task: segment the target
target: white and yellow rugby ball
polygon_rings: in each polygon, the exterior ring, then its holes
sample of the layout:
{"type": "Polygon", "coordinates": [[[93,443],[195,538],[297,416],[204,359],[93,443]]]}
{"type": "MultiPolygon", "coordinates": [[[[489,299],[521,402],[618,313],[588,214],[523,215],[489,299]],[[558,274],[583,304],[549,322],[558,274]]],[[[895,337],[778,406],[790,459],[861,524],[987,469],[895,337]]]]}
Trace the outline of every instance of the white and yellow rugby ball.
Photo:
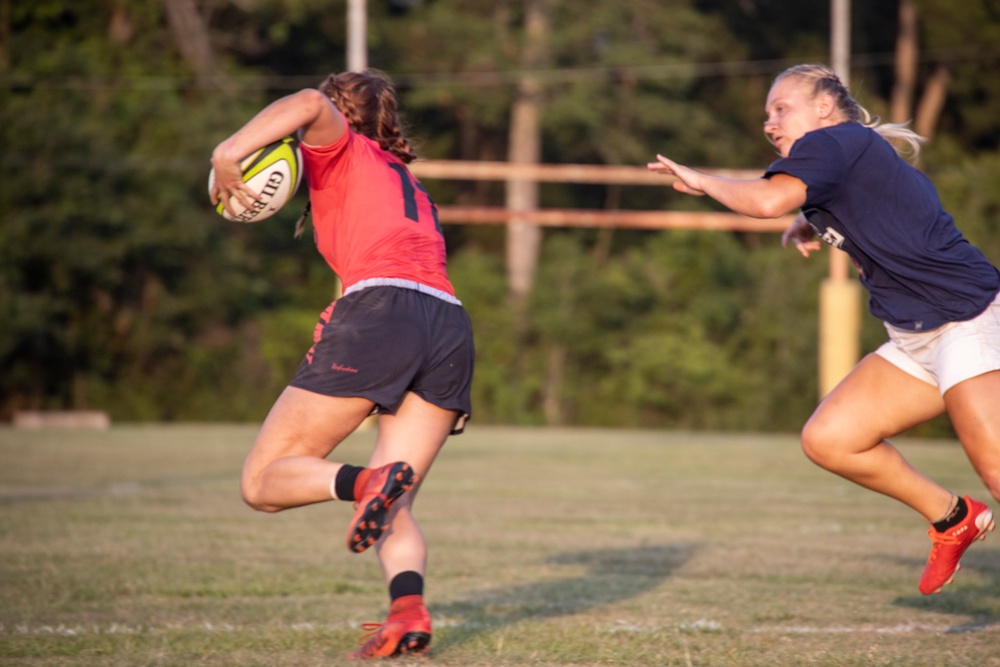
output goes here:
{"type": "MultiPolygon", "coordinates": [[[[258,194],[258,199],[248,208],[243,206],[236,197],[230,199],[234,214],[229,214],[221,200],[215,210],[227,220],[249,223],[257,222],[268,218],[275,214],[291,200],[298,188],[302,179],[302,156],[298,141],[292,137],[286,137],[258,150],[243,160],[241,164],[243,179],[250,189],[258,194]]],[[[208,187],[210,193],[214,184],[214,167],[209,174],[208,187]]]]}

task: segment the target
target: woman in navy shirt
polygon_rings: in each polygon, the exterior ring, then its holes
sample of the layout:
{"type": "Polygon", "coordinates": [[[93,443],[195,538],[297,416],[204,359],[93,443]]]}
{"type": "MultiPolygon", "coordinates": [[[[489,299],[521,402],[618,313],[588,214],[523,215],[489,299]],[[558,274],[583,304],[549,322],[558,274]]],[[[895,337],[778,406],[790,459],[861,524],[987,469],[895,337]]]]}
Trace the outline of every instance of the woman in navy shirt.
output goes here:
{"type": "Polygon", "coordinates": [[[966,548],[995,527],[992,511],[983,502],[951,493],[914,469],[886,439],[947,412],[972,464],[995,499],[1000,499],[1000,318],[1000,272],[963,237],[941,204],[934,185],[899,153],[918,154],[923,139],[902,125],[880,123],[855,101],[832,69],[817,65],[799,65],[777,76],[766,101],[764,131],[781,155],[760,179],[736,179],[707,175],[659,155],[649,169],[677,177],[673,187],[681,193],[712,197],[736,212],[756,218],[774,218],[800,211],[781,239],[784,245],[791,240],[805,257],[820,248],[819,239],[846,251],[858,269],[860,281],[870,292],[870,311],[884,321],[889,340],[875,352],[864,357],[847,377],[823,399],[801,432],[804,452],[815,463],[858,484],[901,501],[927,518],[932,547],[919,587],[923,594],[935,593],[951,581],[966,548]]]}

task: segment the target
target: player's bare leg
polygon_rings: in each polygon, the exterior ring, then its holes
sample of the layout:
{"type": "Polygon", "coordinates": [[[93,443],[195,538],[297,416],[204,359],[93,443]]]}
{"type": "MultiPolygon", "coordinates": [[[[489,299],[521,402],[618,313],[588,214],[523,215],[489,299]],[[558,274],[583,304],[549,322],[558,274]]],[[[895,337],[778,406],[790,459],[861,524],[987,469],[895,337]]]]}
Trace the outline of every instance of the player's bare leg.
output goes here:
{"type": "Polygon", "coordinates": [[[906,373],[878,355],[870,354],[860,361],[853,371],[825,397],[805,426],[802,435],[803,450],[814,463],[860,485],[898,500],[918,511],[929,521],[935,521],[947,512],[953,497],[951,493],[914,469],[886,439],[942,414],[946,408],[937,388],[906,373]]]}
{"type": "MultiPolygon", "coordinates": [[[[886,439],[944,413],[945,404],[936,387],[911,376],[877,355],[871,354],[861,361],[851,374],[825,398],[803,430],[803,449],[810,458],[819,465],[858,484],[901,501],[921,513],[932,526],[927,533],[933,545],[918,588],[925,594],[936,592],[952,580],[964,552],[975,540],[983,538],[994,525],[992,512],[983,504],[968,497],[959,498],[915,470],[886,439]]],[[[983,403],[971,408],[963,403],[960,419],[966,423],[966,437],[988,438],[989,429],[980,428],[988,411],[983,403]]],[[[981,462],[977,467],[989,468],[995,461],[991,447],[973,444],[981,462]]],[[[950,408],[964,392],[947,400],[950,408]]]]}
{"type": "MultiPolygon", "coordinates": [[[[995,408],[1000,395],[1000,371],[994,371],[963,381],[947,391],[944,398],[953,424],[971,462],[996,499],[1000,487],[1000,419],[995,408]]],[[[925,594],[940,592],[942,586],[952,581],[954,575],[960,568],[960,559],[968,547],[978,540],[983,540],[995,527],[993,511],[983,503],[965,496],[958,501],[952,521],[933,526],[927,533],[933,544],[931,553],[920,584],[920,590],[925,594]]]]}
{"type": "Polygon", "coordinates": [[[342,464],[324,459],[335,447],[357,428],[371,411],[373,403],[367,399],[331,397],[288,386],[271,409],[244,464],[241,482],[243,497],[248,504],[261,511],[276,511],[332,499],[330,486],[342,464]]]}
{"type": "Polygon", "coordinates": [[[427,548],[423,535],[412,513],[414,499],[433,462],[454,425],[457,413],[436,407],[411,392],[395,415],[382,415],[380,419],[378,440],[368,466],[375,468],[393,461],[406,460],[414,469],[420,480],[411,492],[402,495],[390,510],[389,527],[375,546],[391,595],[405,580],[413,587],[400,597],[394,597],[386,621],[380,625],[370,624],[371,633],[363,637],[364,645],[352,654],[351,658],[371,658],[426,651],[431,638],[431,620],[423,600],[422,584],[426,569],[427,548]]]}
{"type": "Polygon", "coordinates": [[[950,419],[969,459],[994,499],[1000,502],[1000,407],[1000,371],[994,371],[960,382],[945,393],[944,399],[950,419]]]}

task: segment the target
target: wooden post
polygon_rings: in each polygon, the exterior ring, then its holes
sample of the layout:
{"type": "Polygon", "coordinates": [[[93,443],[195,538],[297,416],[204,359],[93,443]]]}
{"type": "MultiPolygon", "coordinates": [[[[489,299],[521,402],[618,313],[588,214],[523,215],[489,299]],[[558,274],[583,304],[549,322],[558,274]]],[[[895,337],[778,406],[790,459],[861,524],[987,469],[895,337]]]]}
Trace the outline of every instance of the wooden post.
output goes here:
{"type": "MultiPolygon", "coordinates": [[[[827,395],[851,370],[859,360],[861,317],[861,290],[857,280],[826,278],[820,286],[819,323],[819,391],[820,397],[827,395]]],[[[844,255],[843,251],[833,250],[840,255],[844,255]]]]}
{"type": "MultiPolygon", "coordinates": [[[[829,277],[822,283],[820,291],[819,334],[819,393],[821,397],[830,392],[853,368],[860,356],[860,309],[861,297],[859,284],[849,277],[849,258],[843,251],[830,247],[829,277]]],[[[850,0],[831,0],[831,48],[832,66],[846,87],[849,80],[850,43],[850,0]]]]}

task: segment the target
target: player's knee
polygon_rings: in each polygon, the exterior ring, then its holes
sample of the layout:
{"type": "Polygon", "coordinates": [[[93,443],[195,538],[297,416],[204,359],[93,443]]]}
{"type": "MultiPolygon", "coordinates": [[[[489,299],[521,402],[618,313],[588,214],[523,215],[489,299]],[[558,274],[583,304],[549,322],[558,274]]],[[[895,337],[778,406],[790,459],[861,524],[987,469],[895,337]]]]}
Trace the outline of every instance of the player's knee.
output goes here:
{"type": "Polygon", "coordinates": [[[827,427],[820,421],[814,418],[809,420],[803,428],[801,434],[801,445],[803,452],[809,460],[817,465],[826,469],[832,469],[836,467],[837,456],[835,436],[835,432],[827,427]]]}
{"type": "Polygon", "coordinates": [[[241,481],[241,495],[244,503],[255,510],[263,512],[277,512],[280,508],[270,505],[266,503],[261,492],[262,490],[259,484],[255,484],[247,480],[241,481]]]}

